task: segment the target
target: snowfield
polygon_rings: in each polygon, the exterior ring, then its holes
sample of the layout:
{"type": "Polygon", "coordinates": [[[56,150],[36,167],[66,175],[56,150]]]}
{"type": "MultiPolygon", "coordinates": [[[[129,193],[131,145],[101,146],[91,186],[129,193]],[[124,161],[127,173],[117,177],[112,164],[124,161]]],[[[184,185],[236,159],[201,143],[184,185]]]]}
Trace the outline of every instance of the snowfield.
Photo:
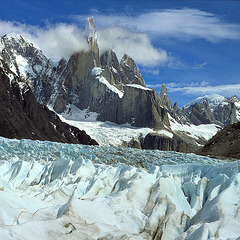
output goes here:
{"type": "Polygon", "coordinates": [[[112,147],[87,146],[25,140],[10,140],[0,137],[0,239],[8,240],[17,239],[69,239],[93,240],[122,239],[169,239],[239,239],[240,233],[240,161],[228,162],[195,155],[172,152],[150,151],[112,147]]]}
{"type": "MultiPolygon", "coordinates": [[[[100,146],[122,146],[123,142],[129,142],[133,138],[138,139],[141,135],[141,137],[145,137],[149,133],[154,132],[154,130],[149,128],[143,128],[131,126],[131,124],[123,124],[121,125],[114,123],[106,121],[106,122],[97,121],[97,113],[93,112],[89,112],[88,109],[81,110],[74,105],[73,104],[69,104],[66,111],[59,116],[61,120],[84,131],[99,143],[100,146]]],[[[196,126],[192,124],[191,125],[183,124],[179,123],[168,114],[171,129],[175,132],[184,132],[190,136],[194,139],[203,138],[208,140],[214,135],[215,135],[220,128],[215,124],[203,124],[196,126]]],[[[164,130],[158,130],[157,133],[171,138],[174,136],[171,132],[164,130]]],[[[49,105],[48,107],[53,110],[49,105]]]]}

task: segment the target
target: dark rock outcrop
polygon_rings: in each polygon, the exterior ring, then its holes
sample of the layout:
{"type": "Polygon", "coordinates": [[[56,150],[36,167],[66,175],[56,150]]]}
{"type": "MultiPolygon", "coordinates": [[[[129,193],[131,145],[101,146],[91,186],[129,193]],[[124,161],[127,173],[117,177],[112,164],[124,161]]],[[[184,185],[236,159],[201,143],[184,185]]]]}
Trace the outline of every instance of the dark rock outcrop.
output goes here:
{"type": "Polygon", "coordinates": [[[176,134],[173,133],[173,136],[171,137],[156,133],[150,133],[146,135],[142,144],[142,149],[154,149],[166,151],[174,151],[187,153],[192,152],[199,148],[198,145],[194,144],[190,138],[189,139],[184,136],[180,136],[176,134]]]}
{"type": "Polygon", "coordinates": [[[194,125],[207,124],[211,124],[214,120],[214,118],[211,111],[207,100],[203,100],[205,101],[202,103],[194,103],[196,104],[190,107],[190,112],[189,116],[190,122],[194,124],[194,125]]]}
{"type": "Polygon", "coordinates": [[[0,106],[0,135],[7,138],[14,138],[21,139],[23,138],[37,140],[46,140],[59,142],[72,143],[91,145],[97,145],[97,142],[89,137],[85,132],[67,124],[62,122],[56,114],[48,109],[47,107],[38,103],[29,86],[25,83],[20,81],[18,77],[8,69],[6,65],[3,62],[0,71],[0,99],[1,103],[0,106]],[[12,77],[11,82],[8,76],[9,73],[12,77]]]}
{"type": "Polygon", "coordinates": [[[238,122],[227,126],[220,131],[207,142],[204,147],[195,152],[198,154],[203,155],[208,155],[216,157],[228,157],[240,159],[240,122],[238,122]]]}

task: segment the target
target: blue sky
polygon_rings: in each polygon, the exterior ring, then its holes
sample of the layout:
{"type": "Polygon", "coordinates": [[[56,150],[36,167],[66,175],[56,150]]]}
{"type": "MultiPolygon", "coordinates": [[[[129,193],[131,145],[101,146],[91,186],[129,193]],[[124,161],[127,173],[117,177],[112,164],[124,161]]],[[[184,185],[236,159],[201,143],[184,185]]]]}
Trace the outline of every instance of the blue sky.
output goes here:
{"type": "Polygon", "coordinates": [[[4,11],[1,11],[0,22],[0,35],[11,32],[17,32],[27,37],[40,47],[49,58],[58,59],[62,56],[67,58],[73,51],[86,49],[87,45],[83,37],[86,18],[93,16],[98,30],[99,44],[101,52],[109,48],[113,48],[120,59],[125,52],[134,58],[142,72],[147,85],[154,88],[159,92],[163,82],[167,85],[170,98],[173,103],[177,101],[180,107],[199,96],[215,93],[228,97],[235,95],[240,96],[240,1],[140,1],[113,1],[107,0],[103,1],[45,0],[40,1],[30,0],[0,0],[1,6],[4,6],[4,11]]]}

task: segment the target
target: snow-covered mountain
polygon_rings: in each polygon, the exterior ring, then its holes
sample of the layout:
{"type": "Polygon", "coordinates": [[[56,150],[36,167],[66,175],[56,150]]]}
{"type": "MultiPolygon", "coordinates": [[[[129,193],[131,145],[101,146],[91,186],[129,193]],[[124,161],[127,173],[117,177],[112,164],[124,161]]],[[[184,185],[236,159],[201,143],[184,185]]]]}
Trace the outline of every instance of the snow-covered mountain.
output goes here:
{"type": "Polygon", "coordinates": [[[196,99],[184,106],[183,110],[187,115],[191,122],[195,124],[208,123],[214,123],[223,126],[234,123],[240,120],[240,101],[236,95],[230,98],[226,98],[220,95],[216,94],[208,95],[196,99]]]}
{"type": "Polygon", "coordinates": [[[23,140],[19,141],[0,138],[0,234],[0,238],[6,240],[68,239],[96,240],[94,239],[117,240],[123,239],[136,240],[149,239],[159,240],[186,239],[190,240],[203,239],[238,239],[240,233],[239,229],[240,216],[239,211],[240,191],[240,161],[227,163],[217,159],[212,159],[195,155],[172,152],[148,151],[130,149],[93,147],[46,142],[23,140]]]}
{"type": "Polygon", "coordinates": [[[39,102],[45,104],[48,102],[54,88],[54,84],[57,80],[60,73],[61,73],[63,61],[60,62],[58,67],[55,67],[53,63],[47,58],[37,46],[33,45],[30,40],[20,35],[13,33],[1,37],[0,42],[0,58],[8,65],[9,69],[19,77],[23,82],[27,82],[31,88],[35,96],[39,102]]]}
{"type": "MultiPolygon", "coordinates": [[[[191,103],[183,110],[178,108],[177,104],[172,105],[164,83],[160,95],[153,89],[147,88],[140,70],[131,57],[126,54],[119,61],[112,48],[100,55],[98,44],[97,33],[93,18],[87,20],[85,35],[89,50],[74,53],[67,61],[63,59],[57,64],[48,59],[40,49],[32,44],[28,39],[13,33],[2,37],[0,41],[0,58],[19,79],[30,86],[37,100],[41,103],[45,104],[58,113],[65,116],[65,121],[71,121],[75,126],[80,124],[89,126],[93,123],[86,123],[89,119],[89,113],[93,113],[96,121],[107,122],[118,124],[115,129],[121,129],[122,125],[131,125],[128,131],[132,132],[133,128],[145,128],[136,132],[144,133],[137,136],[133,133],[133,139],[128,143],[123,139],[120,145],[153,148],[177,151],[194,151],[216,133],[217,129],[240,119],[240,103],[237,97],[230,100],[216,95],[204,97],[191,103]],[[74,108],[79,112],[84,112],[86,122],[79,118],[72,119],[74,108]],[[203,129],[211,129],[205,135],[203,129]],[[146,131],[143,129],[152,129],[146,131]]],[[[92,135],[98,135],[87,127],[92,135]]],[[[103,141],[100,137],[101,142],[110,142],[110,140],[103,141]]]]}
{"type": "Polygon", "coordinates": [[[188,108],[196,103],[203,103],[204,100],[207,100],[209,104],[210,107],[212,108],[216,107],[220,104],[225,105],[223,104],[228,104],[227,99],[224,97],[218,94],[213,94],[209,95],[206,95],[202,97],[199,97],[185,105],[184,108],[188,108]]]}
{"type": "Polygon", "coordinates": [[[91,139],[85,132],[80,130],[61,121],[57,114],[51,111],[45,106],[41,104],[37,101],[28,84],[24,79],[18,76],[15,72],[11,71],[6,63],[3,59],[0,59],[0,113],[0,136],[5,136],[3,137],[22,139],[22,138],[55,141],[62,142],[84,144],[97,144],[95,140],[91,139]]]}

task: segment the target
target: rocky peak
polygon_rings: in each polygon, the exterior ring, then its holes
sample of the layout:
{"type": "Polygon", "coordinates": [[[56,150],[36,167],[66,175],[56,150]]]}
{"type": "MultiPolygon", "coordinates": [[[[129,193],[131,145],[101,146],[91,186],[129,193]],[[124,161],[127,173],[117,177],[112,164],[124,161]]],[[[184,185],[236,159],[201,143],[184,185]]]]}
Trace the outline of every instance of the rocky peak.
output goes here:
{"type": "Polygon", "coordinates": [[[8,66],[14,74],[18,76],[21,81],[26,81],[30,85],[33,92],[38,101],[44,104],[48,102],[52,93],[52,89],[54,88],[54,83],[56,75],[61,72],[61,66],[56,74],[56,68],[50,60],[43,54],[41,50],[37,47],[28,39],[17,34],[12,33],[7,35],[6,35],[1,38],[1,49],[0,56],[3,60],[8,66]]]}
{"type": "Polygon", "coordinates": [[[117,57],[115,53],[111,48],[110,50],[106,51],[102,54],[100,58],[101,64],[104,68],[104,66],[112,67],[114,68],[113,71],[116,70],[114,71],[120,72],[120,67],[117,57]]]}
{"type": "Polygon", "coordinates": [[[126,54],[125,53],[120,62],[120,65],[124,72],[125,72],[130,76],[126,79],[125,80],[126,82],[124,83],[131,83],[138,84],[144,86],[145,86],[145,82],[141,72],[135,62],[129,55],[126,54]]]}
{"type": "Polygon", "coordinates": [[[177,112],[178,108],[179,110],[178,105],[176,101],[173,106],[174,113],[175,112],[177,112]]]}
{"type": "Polygon", "coordinates": [[[240,102],[239,98],[235,95],[230,98],[228,98],[229,101],[235,103],[240,103],[240,102]]]}
{"type": "MultiPolygon", "coordinates": [[[[29,47],[29,46],[33,47],[33,46],[32,42],[25,37],[22,36],[22,35],[14,33],[9,33],[11,34],[7,34],[2,37],[2,41],[0,42],[4,43],[5,47],[9,47],[12,46],[10,47],[16,48],[20,46],[23,48],[24,47],[29,47]]],[[[36,48],[35,45],[34,47],[36,48]]]]}
{"type": "Polygon", "coordinates": [[[93,17],[89,17],[91,18],[87,18],[87,20],[85,28],[85,33],[88,39],[88,41],[97,41],[97,32],[93,17]]]}
{"type": "Polygon", "coordinates": [[[172,110],[173,109],[172,104],[169,98],[166,86],[163,82],[161,91],[160,96],[161,104],[167,107],[168,110],[172,110]]]}
{"type": "Polygon", "coordinates": [[[92,50],[94,57],[94,63],[95,67],[99,66],[100,62],[99,55],[99,49],[97,41],[97,32],[96,27],[94,22],[93,17],[89,18],[88,17],[85,29],[85,33],[91,50],[92,50]]]}

